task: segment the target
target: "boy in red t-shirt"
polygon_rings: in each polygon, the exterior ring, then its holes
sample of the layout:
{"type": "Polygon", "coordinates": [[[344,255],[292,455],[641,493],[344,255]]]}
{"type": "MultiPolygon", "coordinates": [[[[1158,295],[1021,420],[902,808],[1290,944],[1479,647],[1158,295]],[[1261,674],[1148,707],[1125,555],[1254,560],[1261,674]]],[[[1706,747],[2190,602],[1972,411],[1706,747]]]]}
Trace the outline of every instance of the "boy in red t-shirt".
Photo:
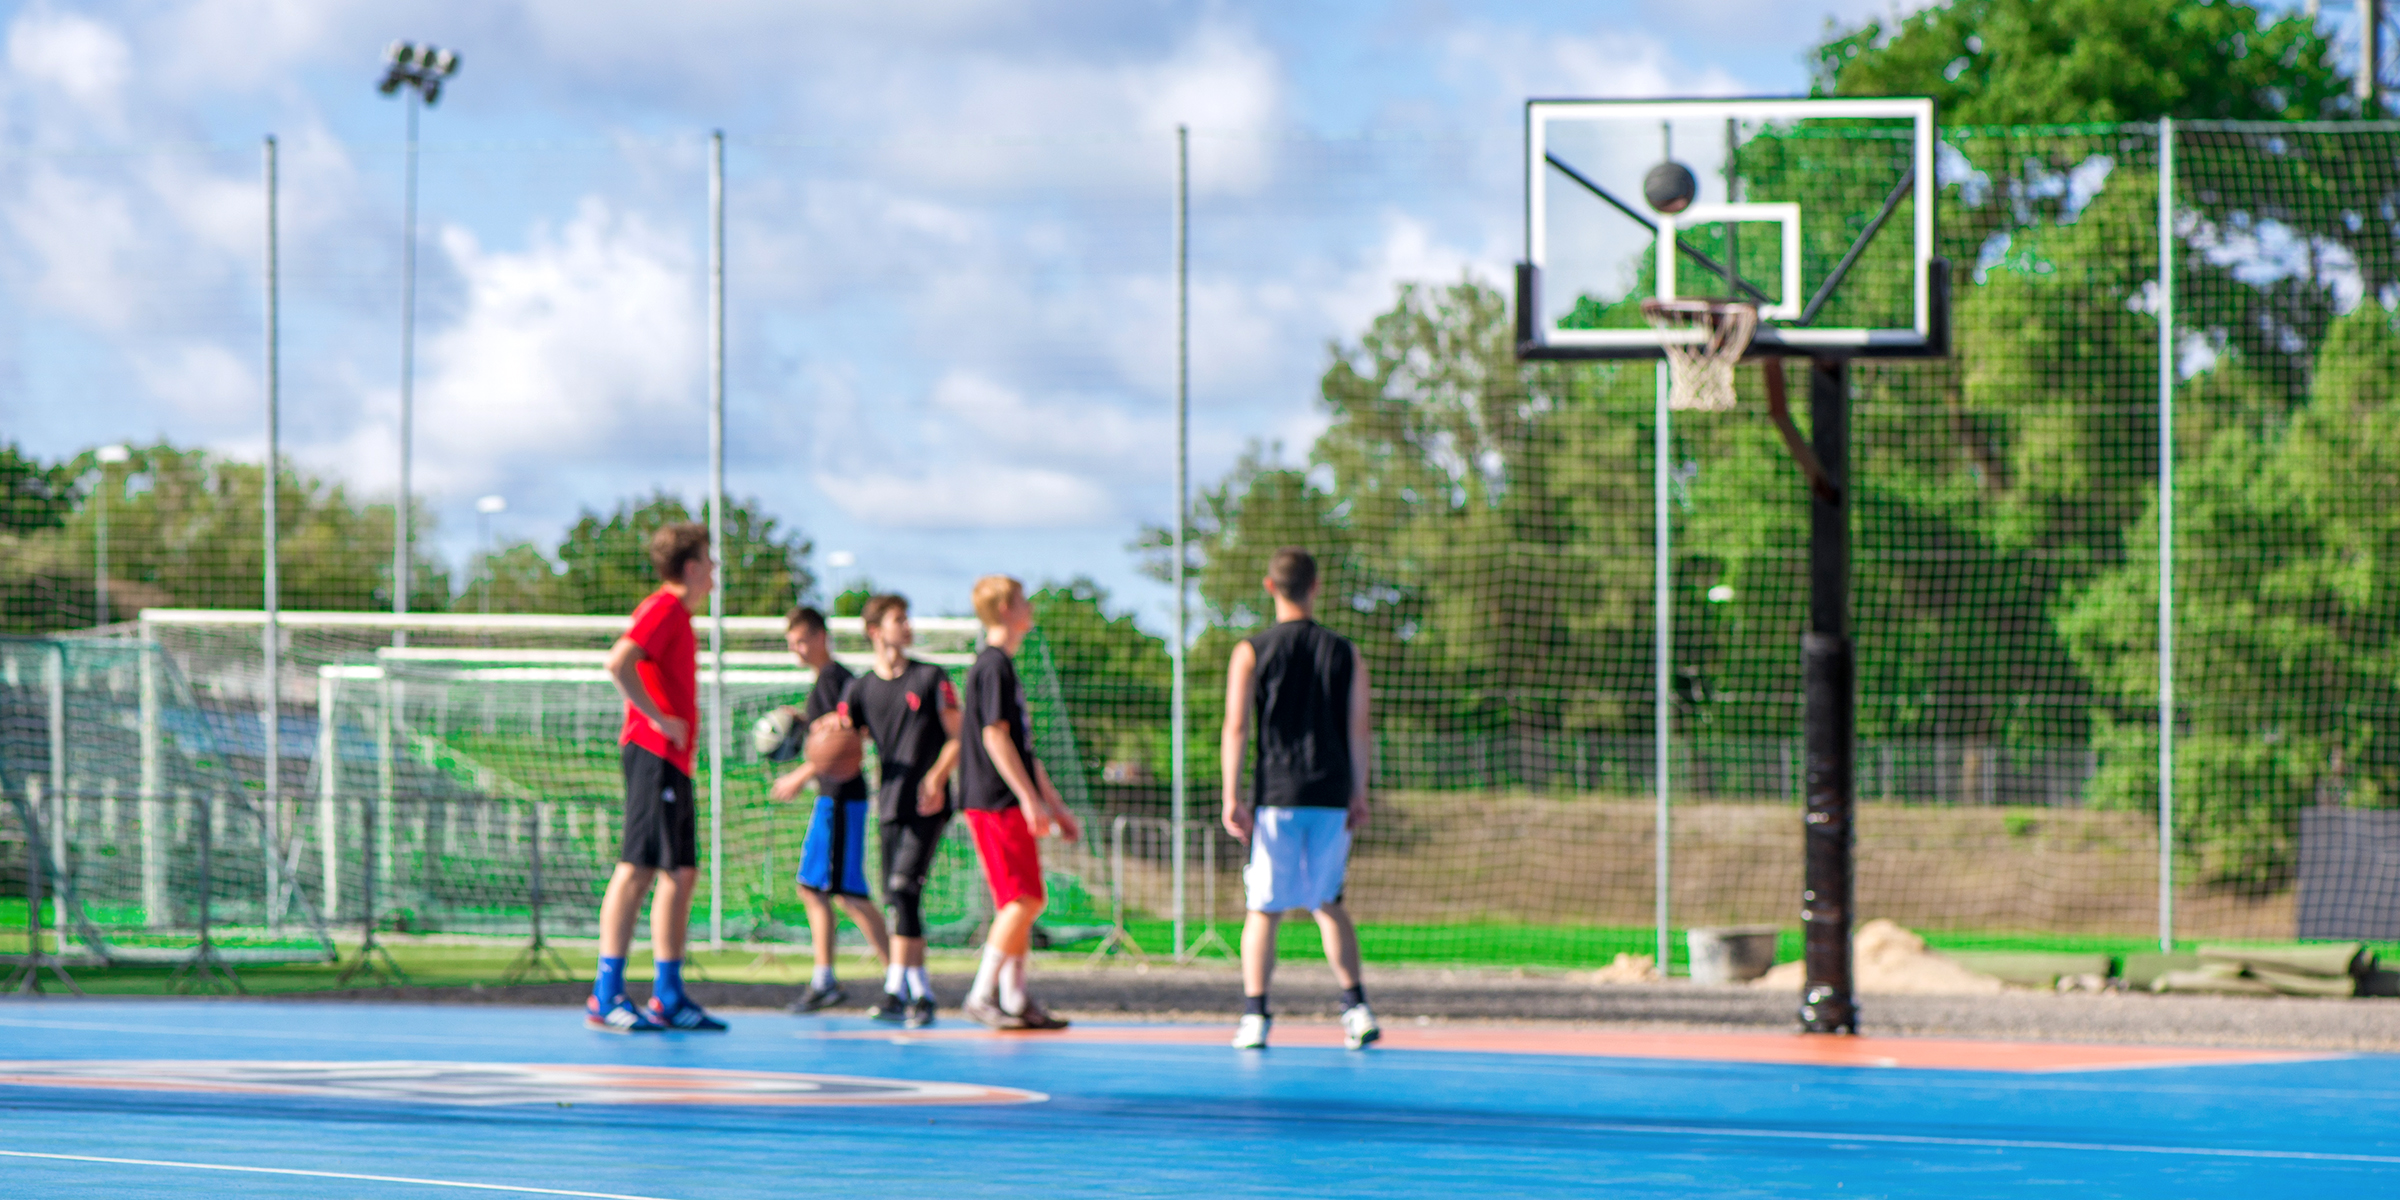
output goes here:
{"type": "Polygon", "coordinates": [[[985,643],[969,671],[963,700],[961,772],[963,805],[997,911],[987,939],[983,961],[963,1010],[972,1018],[994,1029],[1062,1029],[1069,1023],[1046,1013],[1026,992],[1026,967],[1034,921],[1047,904],[1037,839],[1055,831],[1070,843],[1080,838],[1079,822],[1061,799],[1031,745],[1029,713],[1012,659],[1033,627],[1033,614],[1020,581],[994,574],[979,580],[972,591],[972,604],[985,629],[985,643]]]}
{"type": "Polygon", "coordinates": [[[688,522],[664,526],[650,538],[649,555],[663,585],[636,608],[626,633],[613,645],[605,665],[628,707],[620,741],[626,796],[620,858],[605,894],[600,917],[600,966],[586,1017],[587,1028],[609,1032],[722,1031],[727,1028],[684,993],[681,974],[697,868],[696,798],[690,777],[698,724],[696,649],[691,617],[711,593],[715,571],[706,526],[688,522]],[[651,912],[655,979],[648,1008],[636,1008],[623,993],[625,960],[640,907],[655,881],[659,891],[651,912]]]}

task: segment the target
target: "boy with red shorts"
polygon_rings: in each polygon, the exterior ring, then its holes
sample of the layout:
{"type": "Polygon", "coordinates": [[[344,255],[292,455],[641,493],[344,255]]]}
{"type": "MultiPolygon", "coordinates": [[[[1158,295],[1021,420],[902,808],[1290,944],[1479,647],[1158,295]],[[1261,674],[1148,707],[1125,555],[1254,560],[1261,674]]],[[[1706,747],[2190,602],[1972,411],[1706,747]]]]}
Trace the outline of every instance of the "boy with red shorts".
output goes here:
{"type": "Polygon", "coordinates": [[[970,1017],[994,1029],[1062,1029],[1069,1023],[1048,1014],[1026,994],[1026,968],[1033,924],[1047,903],[1037,839],[1055,830],[1069,842],[1079,839],[1081,829],[1032,751],[1029,717],[1013,659],[1033,625],[1033,614],[1020,581],[994,574],[978,580],[971,595],[974,609],[986,632],[985,644],[968,672],[962,707],[962,801],[997,911],[987,939],[983,960],[964,1008],[970,1017]]]}
{"type": "Polygon", "coordinates": [[[650,538],[649,557],[663,584],[635,609],[628,628],[609,651],[605,667],[626,702],[621,758],[626,789],[620,859],[608,884],[601,908],[599,969],[586,1014],[587,1028],[614,1033],[644,1033],[671,1030],[718,1032],[727,1028],[684,993],[681,975],[697,868],[696,799],[690,776],[699,721],[696,697],[696,646],[690,618],[711,593],[714,568],[706,526],[688,522],[664,526],[650,538]],[[636,1008],[624,994],[625,962],[639,911],[654,882],[658,893],[650,908],[655,978],[648,1007],[636,1008]]]}

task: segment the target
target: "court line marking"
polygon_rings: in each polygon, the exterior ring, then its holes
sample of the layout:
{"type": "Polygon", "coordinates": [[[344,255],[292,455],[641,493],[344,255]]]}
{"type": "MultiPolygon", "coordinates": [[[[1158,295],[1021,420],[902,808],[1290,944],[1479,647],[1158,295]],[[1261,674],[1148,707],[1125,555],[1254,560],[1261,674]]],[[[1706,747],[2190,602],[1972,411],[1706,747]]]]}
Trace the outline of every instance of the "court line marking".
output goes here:
{"type": "Polygon", "coordinates": [[[363,1042],[376,1043],[443,1045],[523,1045],[523,1038],[395,1034],[355,1034],[336,1032],[290,1030],[216,1029],[31,1019],[0,1017],[0,1027],[8,1027],[136,1034],[166,1035],[184,1039],[207,1036],[277,1040],[335,1042],[350,1044],[363,1042]]]}
{"type": "Polygon", "coordinates": [[[591,1200],[664,1200],[658,1197],[517,1185],[300,1169],[33,1152],[0,1150],[0,1157],[64,1161],[96,1164],[158,1167],[388,1183],[514,1193],[587,1198],[591,1200]]]}
{"type": "Polygon", "coordinates": [[[2400,1155],[2378,1155],[2307,1151],[2262,1150],[2218,1147],[2182,1147],[2138,1144],[2088,1143],[2050,1140],[1983,1138],[1849,1132],[1836,1133],[1727,1127],[1598,1123],[1585,1127],[1625,1134],[1653,1133],[1670,1135],[1836,1143],[1863,1143],[1978,1148],[2190,1156],[2283,1161],[2317,1161],[2400,1166],[2400,1155]]]}

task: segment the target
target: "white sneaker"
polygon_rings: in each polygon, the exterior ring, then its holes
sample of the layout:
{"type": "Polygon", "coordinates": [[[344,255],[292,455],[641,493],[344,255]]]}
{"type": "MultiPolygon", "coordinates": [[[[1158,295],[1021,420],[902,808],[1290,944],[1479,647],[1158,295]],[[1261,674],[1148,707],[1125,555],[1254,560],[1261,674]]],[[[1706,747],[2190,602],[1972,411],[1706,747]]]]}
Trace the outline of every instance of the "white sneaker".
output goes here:
{"type": "Polygon", "coordinates": [[[1231,1044],[1235,1049],[1265,1049],[1272,1018],[1256,1014],[1245,1014],[1241,1018],[1231,1044]]]}
{"type": "Polygon", "coordinates": [[[1349,1007],[1342,1012],[1340,1018],[1345,1036],[1345,1044],[1348,1049],[1359,1050],[1380,1039],[1380,1029],[1370,1008],[1364,1002],[1349,1007]]]}

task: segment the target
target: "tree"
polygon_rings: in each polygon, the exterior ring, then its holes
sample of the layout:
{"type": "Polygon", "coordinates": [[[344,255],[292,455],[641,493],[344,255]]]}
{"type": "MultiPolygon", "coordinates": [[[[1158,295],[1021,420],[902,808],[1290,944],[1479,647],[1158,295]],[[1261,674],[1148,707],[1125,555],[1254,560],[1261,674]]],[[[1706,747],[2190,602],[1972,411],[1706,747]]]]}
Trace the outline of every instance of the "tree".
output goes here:
{"type": "MultiPolygon", "coordinates": [[[[680,499],[660,490],[649,497],[623,500],[606,519],[587,509],[558,547],[557,560],[563,568],[557,593],[565,611],[583,613],[628,612],[659,585],[646,549],[651,535],[664,525],[696,519],[680,499]]],[[[781,531],[780,519],[763,513],[755,499],[728,503],[724,533],[724,583],[728,615],[779,615],[815,590],[815,578],[805,563],[812,546],[803,533],[781,531]]]]}
{"type": "Polygon", "coordinates": [[[1820,95],[1928,95],[1945,123],[1954,126],[2041,126],[2154,120],[2161,116],[2223,120],[2311,120],[2355,114],[2347,83],[2335,65],[2334,48],[2307,17],[2293,13],[2270,19],[2253,5],[2202,0],[1954,0],[1916,11],[1892,25],[1879,18],[1830,38],[1816,49],[1814,91],[1820,95]]]}
{"type": "MultiPolygon", "coordinates": [[[[1041,637],[1047,642],[1085,770],[1093,778],[1108,778],[1110,766],[1135,767],[1155,779],[1168,776],[1170,757],[1171,662],[1164,639],[1142,632],[1130,614],[1110,614],[1108,592],[1085,577],[1045,584],[1029,597],[1041,637]]],[[[1115,782],[1140,782],[1130,777],[1115,782]]]]}

